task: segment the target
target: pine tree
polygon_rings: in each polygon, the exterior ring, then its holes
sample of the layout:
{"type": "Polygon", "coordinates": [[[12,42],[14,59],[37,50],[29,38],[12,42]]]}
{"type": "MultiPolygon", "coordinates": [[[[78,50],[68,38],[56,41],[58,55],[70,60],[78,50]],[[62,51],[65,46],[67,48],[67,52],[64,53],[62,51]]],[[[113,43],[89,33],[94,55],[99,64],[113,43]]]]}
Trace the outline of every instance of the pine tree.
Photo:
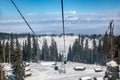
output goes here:
{"type": "Polygon", "coordinates": [[[27,40],[28,42],[27,49],[27,53],[28,59],[27,57],[28,60],[26,61],[30,62],[31,60],[32,55],[31,44],[31,36],[32,35],[28,34],[27,40]]]}
{"type": "Polygon", "coordinates": [[[79,43],[77,38],[74,43],[72,48],[73,56],[73,61],[75,62],[79,62],[83,59],[81,59],[82,57],[82,53],[81,55],[82,48],[79,43]]]}
{"type": "Polygon", "coordinates": [[[79,41],[83,39],[82,38],[80,34],[78,36],[78,40],[79,44],[81,41],[79,41]]]}
{"type": "Polygon", "coordinates": [[[16,46],[15,53],[14,57],[15,57],[14,61],[12,65],[13,71],[13,75],[14,73],[16,77],[15,80],[24,80],[24,72],[23,61],[21,48],[17,38],[16,36],[16,46]]]}
{"type": "Polygon", "coordinates": [[[51,41],[51,45],[49,51],[50,49],[50,53],[49,53],[50,55],[49,58],[50,56],[52,61],[57,61],[58,59],[58,54],[57,45],[54,39],[52,37],[51,41]]]}
{"type": "Polygon", "coordinates": [[[103,46],[103,50],[106,55],[107,60],[110,60],[114,58],[115,52],[114,38],[113,32],[114,28],[113,19],[109,24],[109,34],[107,34],[107,31],[104,36],[103,46]]]}
{"type": "Polygon", "coordinates": [[[81,39],[81,44],[80,42],[82,49],[83,49],[84,44],[83,46],[84,42],[84,36],[82,34],[81,39]]]}
{"type": "Polygon", "coordinates": [[[47,61],[49,60],[49,50],[48,46],[47,41],[48,40],[44,39],[42,49],[42,60],[47,61]]]}
{"type": "Polygon", "coordinates": [[[33,36],[33,45],[32,52],[33,50],[32,55],[33,58],[31,58],[35,61],[36,61],[37,49],[36,39],[34,35],[33,36]]]}
{"type": "Polygon", "coordinates": [[[98,55],[97,51],[97,47],[95,39],[93,39],[93,58],[92,59],[93,63],[97,62],[97,53],[98,55]]]}
{"type": "Polygon", "coordinates": [[[25,51],[25,42],[23,42],[23,48],[22,46],[23,50],[22,48],[23,57],[23,61],[26,61],[25,57],[26,59],[25,54],[26,54],[25,51]]]}
{"type": "MultiPolygon", "coordinates": [[[[105,51],[107,58],[107,62],[114,60],[115,61],[114,57],[115,59],[115,53],[116,51],[115,50],[116,46],[114,42],[115,38],[114,40],[114,33],[113,35],[114,28],[113,19],[109,24],[109,28],[108,26],[109,29],[109,33],[107,37],[107,40],[104,40],[104,47],[103,47],[106,52],[105,51]],[[108,41],[108,43],[105,43],[105,41],[108,41]]],[[[119,66],[114,67],[110,66],[107,66],[106,76],[108,76],[108,80],[117,80],[118,77],[119,79],[119,66]],[[109,77],[109,75],[110,75],[110,76],[109,77]]],[[[106,39],[106,38],[105,37],[105,39],[106,39]]]]}
{"type": "Polygon", "coordinates": [[[6,55],[5,56],[6,62],[9,62],[9,41],[7,41],[6,44],[5,51],[6,55]]]}
{"type": "Polygon", "coordinates": [[[37,52],[36,57],[36,62],[38,62],[39,64],[40,58],[40,50],[38,42],[38,36],[36,39],[36,47],[37,47],[36,51],[37,49],[36,54],[37,52]]]}
{"type": "Polygon", "coordinates": [[[0,80],[5,80],[5,77],[3,69],[3,64],[2,66],[3,60],[3,50],[2,52],[3,48],[3,45],[2,45],[0,40],[0,80]]]}
{"type": "Polygon", "coordinates": [[[107,31],[106,32],[104,35],[103,40],[103,52],[105,55],[106,59],[107,59],[110,47],[109,46],[109,41],[107,31]]]}
{"type": "Polygon", "coordinates": [[[0,61],[3,62],[3,45],[1,44],[1,40],[0,42],[0,61]]]}
{"type": "Polygon", "coordinates": [[[102,42],[103,41],[99,40],[98,49],[97,47],[98,56],[97,54],[98,58],[97,56],[98,62],[99,63],[103,65],[105,65],[105,54],[103,54],[103,47],[102,49],[103,45],[102,47],[102,42]]]}
{"type": "Polygon", "coordinates": [[[24,61],[28,61],[28,51],[27,42],[25,42],[27,41],[23,42],[23,52],[22,50],[23,54],[23,59],[24,61]]]}
{"type": "Polygon", "coordinates": [[[11,64],[13,64],[15,60],[15,54],[14,45],[14,41],[13,34],[11,32],[11,36],[10,47],[10,58],[11,62],[10,60],[11,64]]]}
{"type": "Polygon", "coordinates": [[[73,57],[71,45],[70,44],[68,53],[67,57],[67,61],[73,61],[73,57]]]}
{"type": "Polygon", "coordinates": [[[3,60],[5,64],[5,36],[3,32],[3,60]]]}
{"type": "Polygon", "coordinates": [[[88,44],[88,39],[86,39],[85,44],[84,55],[85,63],[91,63],[91,55],[90,50],[88,44]]]}
{"type": "Polygon", "coordinates": [[[114,36],[113,32],[114,28],[113,20],[112,20],[109,25],[109,43],[110,41],[109,45],[110,43],[110,48],[109,52],[110,56],[110,59],[114,59],[115,51],[114,41],[112,40],[114,40],[114,36]]]}
{"type": "Polygon", "coordinates": [[[115,59],[116,59],[118,64],[120,64],[120,35],[118,36],[116,36],[114,41],[115,43],[115,59]]]}
{"type": "Polygon", "coordinates": [[[88,39],[86,39],[85,44],[85,49],[88,49],[89,48],[88,43],[88,39]]]}

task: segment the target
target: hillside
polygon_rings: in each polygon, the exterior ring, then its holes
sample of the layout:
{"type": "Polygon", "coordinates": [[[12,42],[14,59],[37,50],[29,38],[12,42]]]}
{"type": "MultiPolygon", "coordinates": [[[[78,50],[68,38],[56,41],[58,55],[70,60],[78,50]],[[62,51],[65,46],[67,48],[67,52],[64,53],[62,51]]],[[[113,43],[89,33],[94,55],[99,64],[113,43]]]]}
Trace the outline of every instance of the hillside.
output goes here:
{"type": "MultiPolygon", "coordinates": [[[[51,44],[51,40],[52,38],[56,41],[57,45],[58,51],[60,54],[63,50],[63,45],[64,45],[63,41],[63,37],[61,36],[62,37],[58,36],[53,36],[55,37],[49,36],[41,36],[43,37],[38,37],[38,43],[41,50],[43,43],[44,39],[46,39],[49,47],[51,44]]],[[[76,39],[78,39],[78,35],[72,35],[74,36],[66,35],[65,38],[65,42],[66,52],[67,55],[68,51],[70,44],[72,46],[76,39]]],[[[84,42],[83,46],[84,45],[85,48],[85,42],[87,38],[88,40],[88,45],[91,50],[93,47],[93,43],[92,45],[93,39],[89,38],[90,37],[85,37],[84,42]]],[[[25,38],[18,38],[19,41],[22,46],[24,41],[25,42],[27,39],[27,37],[23,37],[25,38]]],[[[99,40],[96,38],[95,41],[96,39],[96,44],[98,45],[99,40]]],[[[32,39],[31,40],[32,42],[32,39]]]]}

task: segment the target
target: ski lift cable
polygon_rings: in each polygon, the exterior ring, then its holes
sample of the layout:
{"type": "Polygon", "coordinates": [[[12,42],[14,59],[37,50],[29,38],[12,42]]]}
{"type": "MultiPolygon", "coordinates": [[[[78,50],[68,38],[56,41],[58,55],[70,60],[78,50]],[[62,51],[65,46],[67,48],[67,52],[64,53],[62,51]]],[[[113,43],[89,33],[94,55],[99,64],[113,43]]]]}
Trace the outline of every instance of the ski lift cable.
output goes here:
{"type": "MultiPolygon", "coordinates": [[[[35,35],[36,35],[34,31],[30,25],[25,18],[17,6],[13,0],[10,0],[20,15],[27,25],[35,37],[35,35]]],[[[43,43],[39,40],[41,44],[43,43]]]]}
{"type": "Polygon", "coordinates": [[[65,63],[64,62],[66,61],[63,61],[67,58],[66,57],[65,51],[66,53],[65,48],[65,33],[64,20],[64,11],[63,0],[61,0],[61,7],[62,17],[62,21],[63,33],[63,40],[64,46],[64,50],[62,54],[64,55],[62,60],[61,67],[61,71],[63,68],[63,71],[61,72],[66,73],[65,63]]]}
{"type": "Polygon", "coordinates": [[[65,33],[64,20],[64,11],[63,0],[61,0],[61,4],[62,16],[62,22],[63,32],[63,36],[64,48],[64,54],[66,52],[65,48],[66,50],[65,45],[65,33]]]}

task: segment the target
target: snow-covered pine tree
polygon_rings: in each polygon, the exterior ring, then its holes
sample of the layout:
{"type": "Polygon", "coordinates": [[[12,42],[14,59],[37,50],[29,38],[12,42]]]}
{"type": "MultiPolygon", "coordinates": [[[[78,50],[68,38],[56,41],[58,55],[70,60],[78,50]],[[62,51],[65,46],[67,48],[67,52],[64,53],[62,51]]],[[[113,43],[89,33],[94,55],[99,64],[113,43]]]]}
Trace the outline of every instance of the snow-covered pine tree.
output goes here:
{"type": "Polygon", "coordinates": [[[9,47],[9,41],[6,42],[5,51],[5,58],[6,62],[9,62],[9,49],[10,45],[9,47]]]}
{"type": "Polygon", "coordinates": [[[40,60],[40,50],[38,42],[38,37],[36,37],[36,47],[37,47],[36,51],[37,49],[36,54],[37,52],[36,57],[36,62],[38,62],[39,64],[40,60]]]}
{"type": "Polygon", "coordinates": [[[27,42],[28,43],[27,46],[27,55],[28,59],[27,57],[28,60],[26,61],[30,62],[32,58],[32,54],[31,45],[31,37],[30,33],[28,33],[27,42]]]}
{"type": "Polygon", "coordinates": [[[116,60],[119,65],[120,63],[120,35],[118,36],[116,36],[114,41],[115,45],[115,58],[117,58],[117,60],[116,60]]]}
{"type": "Polygon", "coordinates": [[[23,61],[21,48],[17,38],[16,36],[16,43],[15,56],[14,55],[15,59],[12,65],[13,70],[13,74],[15,74],[16,78],[15,76],[15,80],[24,80],[24,72],[25,74],[24,70],[23,61]]]}
{"type": "Polygon", "coordinates": [[[1,42],[0,40],[0,80],[4,80],[4,76],[3,67],[2,62],[3,64],[3,50],[2,52],[3,48],[3,44],[2,46],[1,42]]]}
{"type": "Polygon", "coordinates": [[[13,64],[15,60],[15,55],[14,44],[14,40],[13,33],[11,33],[11,37],[10,44],[10,58],[11,62],[10,60],[11,64],[13,64]]]}
{"type": "Polygon", "coordinates": [[[45,40],[44,38],[42,49],[42,55],[41,59],[45,61],[48,61],[49,59],[49,48],[47,42],[46,38],[45,40]]]}
{"type": "Polygon", "coordinates": [[[70,44],[69,49],[67,56],[67,61],[73,61],[73,57],[71,45],[70,44]]]}
{"type": "Polygon", "coordinates": [[[58,54],[57,45],[54,39],[52,37],[51,41],[51,45],[49,51],[50,49],[50,53],[49,53],[50,55],[49,58],[50,56],[52,61],[57,61],[58,59],[58,54]]]}
{"type": "Polygon", "coordinates": [[[84,35],[81,35],[81,39],[80,44],[83,50],[84,37],[84,35]]]}
{"type": "Polygon", "coordinates": [[[23,52],[23,57],[24,59],[22,60],[28,61],[28,52],[27,41],[25,41],[23,48],[24,54],[23,52]]]}
{"type": "Polygon", "coordinates": [[[3,61],[5,64],[5,34],[3,33],[2,37],[3,35],[3,61]]]}
{"type": "Polygon", "coordinates": [[[73,54],[73,61],[76,62],[80,62],[81,60],[81,58],[80,58],[82,54],[81,55],[82,47],[80,46],[80,42],[79,44],[78,39],[76,39],[74,43],[72,48],[73,54]]]}
{"type": "Polygon", "coordinates": [[[2,64],[3,60],[3,52],[2,54],[3,50],[3,45],[1,44],[1,40],[0,42],[0,59],[2,64]]]}
{"type": "Polygon", "coordinates": [[[36,38],[34,34],[33,37],[33,44],[32,53],[32,57],[33,61],[36,61],[37,49],[36,38]]]}
{"type": "MultiPolygon", "coordinates": [[[[105,77],[108,77],[108,80],[117,80],[119,78],[119,67],[116,61],[116,59],[115,59],[115,52],[116,52],[115,49],[116,47],[114,43],[114,35],[113,32],[114,32],[114,24],[113,24],[113,20],[109,23],[109,26],[108,29],[109,29],[109,33],[107,38],[108,39],[108,43],[106,45],[107,45],[105,48],[106,52],[107,52],[106,56],[107,56],[107,61],[106,62],[107,62],[107,71],[106,71],[106,74],[105,77]],[[113,63],[114,63],[114,66],[113,66],[113,63]],[[107,47],[108,46],[108,48],[107,47]]],[[[104,43],[106,43],[104,42],[104,43]]],[[[104,44],[105,45],[105,44],[104,44]]]]}
{"type": "Polygon", "coordinates": [[[92,60],[93,62],[91,63],[96,63],[97,61],[97,53],[98,55],[97,51],[97,47],[95,39],[93,39],[93,56],[92,60]]]}
{"type": "Polygon", "coordinates": [[[91,63],[91,55],[88,43],[88,39],[86,39],[85,44],[84,53],[85,57],[84,55],[85,61],[85,63],[91,63]]]}
{"type": "Polygon", "coordinates": [[[97,50],[98,54],[97,56],[99,57],[97,57],[98,61],[97,59],[98,63],[99,63],[103,65],[105,65],[105,60],[106,58],[104,53],[103,52],[103,47],[102,42],[99,38],[99,42],[97,50]]]}
{"type": "Polygon", "coordinates": [[[23,50],[22,48],[23,57],[23,61],[26,61],[26,53],[25,42],[23,42],[23,48],[22,46],[23,50]]]}

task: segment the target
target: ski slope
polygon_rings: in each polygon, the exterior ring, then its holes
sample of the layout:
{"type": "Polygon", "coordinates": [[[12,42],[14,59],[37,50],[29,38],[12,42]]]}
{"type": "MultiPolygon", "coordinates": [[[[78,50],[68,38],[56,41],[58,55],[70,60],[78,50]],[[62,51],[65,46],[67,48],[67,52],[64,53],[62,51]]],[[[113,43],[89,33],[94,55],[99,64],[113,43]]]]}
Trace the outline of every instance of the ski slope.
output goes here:
{"type": "MultiPolygon", "coordinates": [[[[43,62],[39,63],[31,63],[31,68],[32,76],[25,78],[25,80],[79,80],[79,78],[84,76],[88,76],[92,78],[97,77],[103,77],[105,73],[106,67],[102,66],[102,67],[97,65],[93,65],[78,63],[68,62],[66,65],[66,73],[59,73],[59,72],[54,70],[54,66],[51,64],[54,64],[54,62],[43,62]],[[83,71],[75,71],[73,68],[77,66],[84,66],[87,68],[83,71]],[[95,72],[94,69],[95,68],[97,67],[100,67],[104,70],[101,72],[95,72]]],[[[56,64],[60,67],[58,68],[60,68],[61,63],[56,64]]]]}
{"type": "MultiPolygon", "coordinates": [[[[59,36],[53,36],[55,37],[49,36],[41,36],[43,37],[38,37],[38,40],[39,48],[42,49],[42,46],[45,39],[47,40],[48,48],[51,44],[51,40],[52,38],[56,41],[57,45],[58,53],[62,53],[64,49],[63,45],[64,46],[63,39],[62,35],[61,37],[59,36]]],[[[74,43],[77,38],[78,40],[78,35],[68,36],[70,35],[65,35],[65,50],[66,48],[65,52],[67,52],[63,54],[67,55],[69,48],[70,44],[72,46],[74,43]]],[[[87,37],[86,36],[83,42],[83,47],[85,47],[85,43],[87,38],[88,40],[88,46],[91,50],[93,48],[93,44],[92,46],[93,42],[93,39],[91,39],[87,37]]],[[[21,48],[23,46],[23,42],[25,42],[26,41],[27,43],[27,37],[23,37],[25,38],[18,38],[18,40],[21,45],[21,48]]],[[[95,39],[97,45],[98,47],[98,44],[99,40],[97,39],[95,39]]],[[[33,45],[33,40],[31,37],[31,45],[32,43],[33,45]]],[[[9,40],[7,39],[4,41],[6,42],[9,40]]],[[[16,39],[13,40],[16,41],[16,39]]],[[[30,46],[34,47],[32,45],[30,46]]],[[[81,36],[80,39],[81,41],[81,36]]]]}
{"type": "MultiPolygon", "coordinates": [[[[62,53],[64,49],[63,45],[64,46],[63,39],[62,35],[61,37],[57,36],[54,37],[50,36],[41,36],[43,37],[38,37],[38,40],[39,48],[42,49],[42,46],[45,39],[47,40],[48,47],[49,45],[50,47],[51,43],[52,39],[51,41],[52,38],[56,41],[57,45],[58,53],[62,53]]],[[[66,48],[65,53],[66,51],[65,55],[67,55],[69,48],[70,44],[72,46],[74,43],[77,38],[78,40],[78,36],[77,35],[71,36],[66,35],[65,38],[65,50],[66,48]]],[[[87,37],[86,36],[83,42],[83,47],[85,47],[85,43],[87,38],[88,40],[88,46],[91,50],[93,48],[93,44],[92,46],[93,42],[93,39],[91,39],[87,37]]],[[[23,46],[23,42],[27,41],[27,37],[23,38],[18,38],[19,43],[20,41],[21,46],[23,46]]],[[[97,39],[95,39],[97,45],[98,47],[99,40],[97,39]]],[[[31,43],[33,43],[32,37],[31,39],[31,43]]],[[[81,41],[81,36],[80,39],[81,41]]]]}

